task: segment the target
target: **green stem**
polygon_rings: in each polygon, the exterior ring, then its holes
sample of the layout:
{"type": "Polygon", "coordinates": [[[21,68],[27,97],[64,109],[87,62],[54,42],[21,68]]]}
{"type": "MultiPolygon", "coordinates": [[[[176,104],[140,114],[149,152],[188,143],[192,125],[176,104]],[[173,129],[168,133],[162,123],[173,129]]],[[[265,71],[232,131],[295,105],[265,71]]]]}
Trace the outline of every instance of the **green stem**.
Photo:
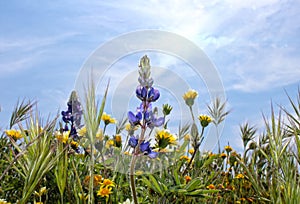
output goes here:
{"type": "Polygon", "coordinates": [[[94,185],[93,180],[94,182],[94,147],[93,143],[91,143],[90,148],[91,148],[90,163],[90,175],[89,190],[89,203],[94,203],[94,197],[93,190],[94,186],[92,185],[94,185]]]}
{"type": "Polygon", "coordinates": [[[137,193],[136,194],[135,177],[134,177],[136,161],[139,153],[140,149],[139,147],[143,140],[144,140],[144,136],[146,131],[145,121],[144,120],[142,127],[142,131],[137,145],[134,151],[130,165],[130,181],[132,197],[134,202],[134,204],[138,204],[137,193]]]}
{"type": "MultiPolygon", "coordinates": [[[[196,143],[198,142],[198,135],[195,139],[195,147],[194,152],[188,164],[182,174],[183,177],[187,172],[190,166],[191,165],[194,158],[200,146],[200,143],[196,143]]],[[[200,138],[202,138],[204,131],[204,127],[202,127],[202,132],[201,130],[200,138]]]]}
{"type": "Polygon", "coordinates": [[[189,106],[189,107],[192,117],[193,122],[195,123],[195,118],[193,113],[192,106],[189,106]]]}

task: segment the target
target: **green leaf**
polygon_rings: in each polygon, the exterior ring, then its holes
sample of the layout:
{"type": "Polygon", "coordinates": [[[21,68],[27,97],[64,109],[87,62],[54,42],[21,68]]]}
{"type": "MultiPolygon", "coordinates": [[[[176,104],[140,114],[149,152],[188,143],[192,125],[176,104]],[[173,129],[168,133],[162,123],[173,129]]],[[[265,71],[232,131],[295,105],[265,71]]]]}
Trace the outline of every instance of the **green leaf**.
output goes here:
{"type": "Polygon", "coordinates": [[[200,186],[199,186],[201,182],[202,181],[198,178],[196,178],[194,179],[187,184],[185,188],[187,191],[192,191],[196,189],[196,188],[200,188],[200,186]]]}

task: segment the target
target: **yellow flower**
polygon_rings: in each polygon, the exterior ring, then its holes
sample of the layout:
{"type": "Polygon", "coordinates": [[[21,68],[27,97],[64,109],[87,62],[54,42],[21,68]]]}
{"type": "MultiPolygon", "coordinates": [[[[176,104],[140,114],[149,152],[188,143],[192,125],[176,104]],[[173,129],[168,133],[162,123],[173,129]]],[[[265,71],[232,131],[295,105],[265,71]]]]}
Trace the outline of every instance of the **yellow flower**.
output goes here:
{"type": "Polygon", "coordinates": [[[58,131],[56,131],[55,136],[56,134],[56,139],[61,142],[64,143],[66,143],[68,141],[69,137],[70,131],[65,131],[62,133],[58,131]]]}
{"type": "Polygon", "coordinates": [[[94,175],[94,184],[97,185],[101,184],[102,178],[102,176],[100,175],[94,175]]]}
{"type": "Polygon", "coordinates": [[[238,174],[235,178],[239,179],[243,179],[244,177],[244,175],[242,174],[238,174]]]}
{"type": "Polygon", "coordinates": [[[212,122],[212,120],[209,116],[205,115],[200,115],[198,118],[200,122],[202,127],[207,127],[210,122],[212,122]]]}
{"type": "Polygon", "coordinates": [[[168,130],[164,129],[163,130],[157,131],[156,134],[155,138],[156,142],[157,142],[156,147],[162,149],[166,148],[169,145],[175,145],[176,143],[176,139],[168,130]]]}
{"type": "Polygon", "coordinates": [[[193,150],[195,149],[190,149],[188,152],[192,155],[193,155],[195,151],[193,150]]]}
{"type": "Polygon", "coordinates": [[[110,187],[115,187],[115,186],[114,182],[109,179],[104,179],[102,183],[101,182],[101,186],[110,187]]]}
{"type": "Polygon", "coordinates": [[[190,135],[188,134],[187,133],[184,137],[185,142],[186,141],[189,141],[190,139],[190,135]]]}
{"type": "Polygon", "coordinates": [[[115,135],[115,146],[117,147],[121,147],[122,145],[122,138],[120,134],[116,134],[118,135],[115,135]]]}
{"type": "Polygon", "coordinates": [[[87,131],[86,126],[84,126],[78,130],[77,133],[79,136],[85,136],[87,131]]]}
{"type": "Polygon", "coordinates": [[[143,171],[139,170],[138,169],[135,173],[135,175],[140,176],[138,175],[143,175],[145,173],[143,171]]]}
{"type": "Polygon", "coordinates": [[[215,186],[212,184],[209,185],[205,188],[211,189],[215,189],[215,186]]]}
{"type": "Polygon", "coordinates": [[[107,140],[105,147],[108,149],[112,146],[114,145],[114,140],[107,140]]]}
{"type": "Polygon", "coordinates": [[[184,92],[183,98],[185,101],[185,102],[188,106],[192,106],[194,103],[195,98],[199,95],[198,94],[197,91],[196,91],[192,89],[188,90],[185,94],[184,92]]]}
{"type": "Polygon", "coordinates": [[[5,201],[7,200],[1,199],[0,200],[0,204],[10,204],[12,203],[5,201]]]}
{"type": "Polygon", "coordinates": [[[224,159],[225,157],[226,159],[227,155],[226,153],[222,153],[221,152],[220,157],[224,159]]]}
{"type": "Polygon", "coordinates": [[[23,137],[20,130],[16,130],[10,129],[12,130],[7,130],[5,131],[6,135],[11,137],[15,140],[21,139],[23,137]]]}
{"type": "Polygon", "coordinates": [[[180,160],[184,160],[189,161],[190,159],[188,156],[184,155],[180,157],[180,160]]]}
{"type": "Polygon", "coordinates": [[[127,151],[126,152],[125,150],[124,155],[132,155],[127,151]]]}
{"type": "Polygon", "coordinates": [[[227,147],[226,145],[224,149],[228,152],[231,152],[233,150],[231,146],[227,145],[227,147]]]}
{"type": "Polygon", "coordinates": [[[79,145],[78,142],[73,141],[71,142],[71,146],[75,151],[77,149],[79,145]]]}
{"type": "Polygon", "coordinates": [[[193,179],[191,177],[187,175],[186,177],[185,175],[185,179],[186,183],[188,183],[193,179]]]}
{"type": "Polygon", "coordinates": [[[125,128],[125,130],[129,132],[130,131],[134,131],[138,129],[138,126],[133,126],[129,123],[126,123],[125,128]]]}
{"type": "Polygon", "coordinates": [[[103,130],[99,128],[96,134],[96,138],[101,141],[103,140],[103,130]]]}
{"type": "Polygon", "coordinates": [[[102,115],[101,119],[103,120],[106,125],[111,124],[109,123],[114,124],[116,123],[116,119],[111,117],[111,115],[107,114],[104,112],[102,115]]]}
{"type": "Polygon", "coordinates": [[[107,197],[107,199],[112,192],[110,191],[113,189],[110,188],[101,186],[99,190],[97,191],[97,195],[101,196],[102,197],[107,197]]]}

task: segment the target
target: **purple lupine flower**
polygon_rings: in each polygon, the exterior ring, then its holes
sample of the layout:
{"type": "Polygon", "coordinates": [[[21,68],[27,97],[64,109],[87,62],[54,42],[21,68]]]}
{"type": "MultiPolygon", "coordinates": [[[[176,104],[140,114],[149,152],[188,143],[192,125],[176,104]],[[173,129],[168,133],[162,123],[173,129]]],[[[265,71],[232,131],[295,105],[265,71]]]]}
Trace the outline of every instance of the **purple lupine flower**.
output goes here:
{"type": "Polygon", "coordinates": [[[151,87],[148,93],[148,101],[153,102],[157,100],[160,96],[159,90],[152,87],[151,87]]]}
{"type": "Polygon", "coordinates": [[[155,152],[151,150],[151,151],[146,154],[146,155],[152,159],[156,158],[158,156],[158,152],[155,152]]]}
{"type": "Polygon", "coordinates": [[[135,126],[136,125],[140,124],[140,120],[142,119],[142,115],[139,111],[136,115],[132,112],[130,110],[128,113],[128,119],[130,123],[131,124],[135,126]]]}
{"type": "Polygon", "coordinates": [[[129,143],[130,146],[134,148],[136,147],[138,143],[138,139],[134,136],[131,136],[128,143],[129,143]]]}
{"type": "Polygon", "coordinates": [[[141,152],[146,152],[151,151],[150,147],[150,143],[148,140],[147,142],[143,141],[140,145],[140,148],[141,152]]]}
{"type": "Polygon", "coordinates": [[[66,123],[72,122],[72,116],[71,112],[67,111],[62,111],[61,113],[63,121],[66,123]]]}
{"type": "Polygon", "coordinates": [[[138,86],[136,90],[136,95],[140,100],[144,101],[146,99],[147,95],[147,89],[145,87],[139,86],[138,86]]]}
{"type": "Polygon", "coordinates": [[[73,126],[72,125],[69,136],[73,138],[72,139],[75,141],[78,141],[79,140],[79,136],[78,136],[76,128],[73,126]]]}

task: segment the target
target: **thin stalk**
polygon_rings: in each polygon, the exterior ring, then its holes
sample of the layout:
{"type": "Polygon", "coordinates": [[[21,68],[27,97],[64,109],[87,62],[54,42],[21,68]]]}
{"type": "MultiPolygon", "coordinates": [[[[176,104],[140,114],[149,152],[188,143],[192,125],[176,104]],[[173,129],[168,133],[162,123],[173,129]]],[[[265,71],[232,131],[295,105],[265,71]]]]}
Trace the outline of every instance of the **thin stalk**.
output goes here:
{"type": "MultiPolygon", "coordinates": [[[[194,158],[200,146],[200,143],[196,142],[198,141],[198,136],[195,140],[195,149],[193,154],[188,164],[182,174],[183,177],[187,172],[190,166],[191,165],[194,158]]],[[[204,131],[204,127],[202,127],[201,133],[200,135],[200,139],[203,135],[204,131]]]]}
{"type": "Polygon", "coordinates": [[[90,163],[90,175],[89,190],[89,203],[94,203],[94,196],[93,191],[94,185],[93,180],[94,182],[94,146],[91,142],[90,146],[91,150],[90,163]]]}
{"type": "Polygon", "coordinates": [[[142,124],[142,129],[141,136],[136,147],[133,155],[132,158],[130,165],[130,182],[132,195],[134,203],[134,204],[138,204],[138,202],[136,190],[134,174],[135,172],[135,168],[136,162],[140,149],[139,147],[143,140],[144,140],[144,137],[146,130],[145,120],[143,126],[142,124]]]}
{"type": "Polygon", "coordinates": [[[195,123],[195,118],[193,113],[192,106],[189,106],[189,109],[191,113],[193,122],[195,123]]]}

